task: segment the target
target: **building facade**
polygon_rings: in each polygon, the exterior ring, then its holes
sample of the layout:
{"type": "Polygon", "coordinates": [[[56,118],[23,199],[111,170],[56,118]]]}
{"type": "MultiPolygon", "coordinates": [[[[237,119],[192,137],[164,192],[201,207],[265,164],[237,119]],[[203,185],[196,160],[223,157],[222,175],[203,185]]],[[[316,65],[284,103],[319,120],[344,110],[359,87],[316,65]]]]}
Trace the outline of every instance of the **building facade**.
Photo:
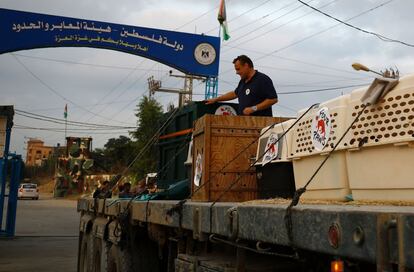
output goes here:
{"type": "Polygon", "coordinates": [[[54,147],[44,145],[44,142],[38,139],[30,139],[27,143],[27,148],[26,165],[29,166],[41,166],[48,158],[52,156],[54,151],[54,147]]]}

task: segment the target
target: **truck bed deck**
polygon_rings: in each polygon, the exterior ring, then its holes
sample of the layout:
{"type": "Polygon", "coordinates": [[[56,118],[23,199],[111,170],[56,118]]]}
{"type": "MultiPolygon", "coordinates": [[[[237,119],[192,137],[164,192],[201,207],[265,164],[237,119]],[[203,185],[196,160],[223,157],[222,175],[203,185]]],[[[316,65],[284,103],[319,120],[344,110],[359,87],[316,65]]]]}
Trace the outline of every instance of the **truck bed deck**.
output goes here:
{"type": "Polygon", "coordinates": [[[250,241],[283,246],[293,246],[299,249],[307,250],[377,263],[384,259],[384,246],[390,259],[403,263],[408,267],[414,267],[414,206],[378,205],[368,205],[355,202],[355,204],[300,204],[292,209],[292,222],[293,244],[289,241],[284,219],[288,203],[269,204],[265,201],[234,203],[216,203],[213,207],[211,202],[185,202],[180,213],[169,215],[168,211],[176,206],[180,202],[167,200],[137,201],[121,200],[117,199],[95,200],[91,198],[83,198],[78,201],[78,210],[88,214],[103,215],[116,218],[120,213],[129,207],[131,223],[145,222],[192,231],[195,238],[206,239],[213,234],[233,241],[240,240],[250,241]],[[338,243],[333,245],[328,237],[333,226],[338,236],[338,243]]]}

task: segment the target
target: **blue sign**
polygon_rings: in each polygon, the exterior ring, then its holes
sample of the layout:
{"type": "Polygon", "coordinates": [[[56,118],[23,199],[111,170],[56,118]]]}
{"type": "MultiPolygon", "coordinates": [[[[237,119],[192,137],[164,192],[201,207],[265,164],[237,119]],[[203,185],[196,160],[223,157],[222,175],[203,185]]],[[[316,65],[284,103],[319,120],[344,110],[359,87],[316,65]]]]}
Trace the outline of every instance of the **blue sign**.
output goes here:
{"type": "Polygon", "coordinates": [[[133,26],[114,24],[103,22],[56,16],[10,10],[0,8],[0,54],[14,51],[38,48],[53,47],[89,47],[115,50],[151,59],[179,70],[186,74],[210,77],[216,77],[218,74],[220,46],[220,38],[216,37],[178,32],[133,26]]]}

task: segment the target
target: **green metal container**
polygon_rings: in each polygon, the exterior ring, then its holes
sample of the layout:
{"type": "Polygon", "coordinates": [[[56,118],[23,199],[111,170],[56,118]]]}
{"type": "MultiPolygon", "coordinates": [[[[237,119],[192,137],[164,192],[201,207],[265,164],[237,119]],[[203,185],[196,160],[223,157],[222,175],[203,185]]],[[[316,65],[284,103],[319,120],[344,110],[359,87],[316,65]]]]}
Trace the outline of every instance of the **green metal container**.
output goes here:
{"type": "MultiPolygon", "coordinates": [[[[158,144],[159,159],[157,184],[159,188],[166,188],[170,185],[183,180],[189,177],[189,169],[184,164],[187,159],[189,143],[191,140],[191,134],[188,130],[193,128],[194,121],[206,114],[215,114],[218,109],[221,113],[223,108],[226,112],[228,107],[220,107],[223,106],[230,106],[236,113],[238,105],[233,103],[216,103],[207,105],[203,102],[192,102],[192,103],[181,108],[171,121],[161,135],[158,144]]],[[[172,113],[166,113],[164,117],[164,123],[172,113]]]]}

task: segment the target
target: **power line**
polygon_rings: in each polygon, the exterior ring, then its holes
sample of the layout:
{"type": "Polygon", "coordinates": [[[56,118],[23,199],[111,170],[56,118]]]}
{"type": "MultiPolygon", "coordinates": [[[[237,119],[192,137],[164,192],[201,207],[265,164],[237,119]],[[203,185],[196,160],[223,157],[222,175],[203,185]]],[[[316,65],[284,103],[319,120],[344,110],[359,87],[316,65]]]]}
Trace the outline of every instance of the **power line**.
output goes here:
{"type": "MultiPolygon", "coordinates": [[[[398,40],[389,38],[377,33],[360,28],[341,20],[326,13],[304,2],[300,0],[296,0],[306,6],[330,18],[340,23],[357,30],[364,33],[376,36],[379,39],[386,42],[390,42],[399,43],[410,47],[414,47],[414,45],[398,40]]],[[[387,4],[392,1],[388,1],[390,2],[385,3],[383,4],[387,4]]]]}
{"type": "MultiPolygon", "coordinates": [[[[23,68],[51,92],[58,96],[65,101],[68,102],[72,103],[72,104],[77,106],[83,110],[92,114],[95,114],[86,108],[79,105],[73,101],[65,97],[58,92],[39,77],[28,68],[24,63],[19,60],[17,56],[13,53],[10,54],[15,58],[18,63],[22,65],[23,68]]],[[[106,117],[102,116],[96,114],[96,115],[102,117],[103,119],[107,119],[106,117]]],[[[123,123],[125,122],[118,121],[118,122],[123,123]]]]}
{"type": "MultiPolygon", "coordinates": [[[[65,131],[64,129],[56,129],[50,128],[52,129],[44,128],[27,127],[23,126],[17,126],[13,128],[15,129],[28,130],[36,130],[53,132],[58,133],[65,133],[65,131]]],[[[104,132],[86,131],[72,131],[75,132],[78,134],[96,135],[97,134],[102,135],[100,134],[111,135],[123,133],[118,131],[116,132],[104,132]]],[[[66,132],[70,132],[73,130],[67,130],[66,132]]],[[[126,131],[125,133],[127,133],[126,131]]]]}
{"type": "MultiPolygon", "coordinates": [[[[259,58],[260,59],[264,58],[269,55],[282,51],[300,43],[304,41],[314,37],[321,34],[338,26],[342,24],[340,23],[313,34],[303,38],[290,44],[286,46],[273,51],[268,54],[266,54],[259,58]]],[[[391,0],[384,2],[381,4],[369,9],[362,12],[354,16],[347,19],[346,21],[349,21],[366,14],[386,5],[394,1],[395,0],[391,0]]]]}
{"type": "Polygon", "coordinates": [[[367,86],[367,84],[357,84],[355,85],[351,85],[336,87],[327,88],[308,90],[301,91],[283,92],[278,92],[278,96],[279,94],[282,95],[299,94],[307,93],[322,92],[334,90],[350,88],[357,87],[367,86]]]}
{"type": "Polygon", "coordinates": [[[53,117],[42,115],[16,109],[15,110],[17,115],[21,115],[26,117],[35,119],[45,121],[61,124],[65,124],[66,123],[70,125],[84,126],[89,127],[94,127],[111,128],[115,128],[128,129],[135,128],[137,127],[132,127],[118,126],[112,125],[98,124],[82,122],[72,121],[68,121],[64,119],[61,119],[53,117]]]}
{"type": "MultiPolygon", "coordinates": [[[[303,7],[299,5],[299,6],[296,7],[279,16],[260,26],[260,29],[288,15],[301,8],[303,7]]],[[[231,40],[231,42],[228,42],[231,44],[239,40],[244,38],[253,33],[256,33],[258,29],[259,28],[256,28],[243,34],[238,38],[231,40]]],[[[261,20],[265,18],[269,15],[276,12],[280,11],[294,4],[293,2],[282,7],[274,12],[270,13],[266,16],[262,16],[262,17],[256,20],[256,21],[261,20]]],[[[239,28],[239,29],[246,26],[252,24],[250,23],[248,24],[246,24],[239,28]]],[[[256,36],[255,37],[250,39],[251,40],[255,39],[258,36],[264,35],[262,34],[256,36]]],[[[270,31],[263,33],[265,34],[274,30],[270,30],[270,31]]],[[[308,1],[311,2],[315,0],[313,0],[308,1]]],[[[338,0],[334,0],[336,1],[338,0]]]]}
{"type": "MultiPolygon", "coordinates": [[[[42,57],[35,56],[31,56],[15,53],[13,54],[20,57],[21,57],[46,61],[61,63],[79,65],[94,67],[105,68],[115,69],[126,70],[139,70],[146,71],[150,69],[148,69],[138,68],[121,66],[107,65],[89,63],[85,63],[72,61],[59,59],[42,57]]],[[[151,71],[155,71],[157,70],[153,70],[151,71]]],[[[167,72],[167,70],[164,71],[167,72]]]]}
{"type": "MultiPolygon", "coordinates": [[[[90,128],[86,129],[84,128],[82,129],[71,128],[67,129],[68,132],[72,131],[76,132],[80,132],[85,131],[85,132],[102,131],[119,131],[130,130],[127,128],[122,128],[124,129],[118,128],[112,128],[114,129],[106,128],[90,128]]],[[[49,127],[51,128],[45,127],[33,127],[16,124],[14,127],[14,128],[25,129],[37,130],[56,131],[65,131],[65,129],[61,128],[57,128],[49,127]]]]}
{"type": "MultiPolygon", "coordinates": [[[[254,7],[233,18],[227,21],[229,22],[229,23],[234,21],[246,14],[262,6],[268,2],[272,1],[274,0],[265,0],[265,1],[254,7]]],[[[217,27],[215,28],[213,28],[207,31],[206,33],[209,33],[217,29],[217,27]]],[[[232,33],[234,31],[237,31],[237,29],[233,30],[232,29],[232,33]]],[[[262,18],[264,18],[263,16],[262,18]]]]}
{"type": "MultiPolygon", "coordinates": [[[[294,42],[286,46],[280,48],[276,50],[264,54],[260,53],[262,55],[254,60],[256,61],[265,58],[269,56],[274,56],[275,53],[278,53],[293,46],[303,42],[314,37],[330,30],[340,25],[340,23],[337,24],[332,26],[324,29],[294,42]]],[[[349,21],[366,14],[375,10],[395,0],[390,0],[385,2],[381,4],[369,9],[362,12],[346,20],[347,21],[349,21]]],[[[221,74],[226,73],[232,70],[233,69],[228,69],[221,74]]],[[[251,50],[250,50],[244,49],[248,51],[253,51],[251,50]]],[[[239,48],[242,49],[244,48],[239,48]]]]}

